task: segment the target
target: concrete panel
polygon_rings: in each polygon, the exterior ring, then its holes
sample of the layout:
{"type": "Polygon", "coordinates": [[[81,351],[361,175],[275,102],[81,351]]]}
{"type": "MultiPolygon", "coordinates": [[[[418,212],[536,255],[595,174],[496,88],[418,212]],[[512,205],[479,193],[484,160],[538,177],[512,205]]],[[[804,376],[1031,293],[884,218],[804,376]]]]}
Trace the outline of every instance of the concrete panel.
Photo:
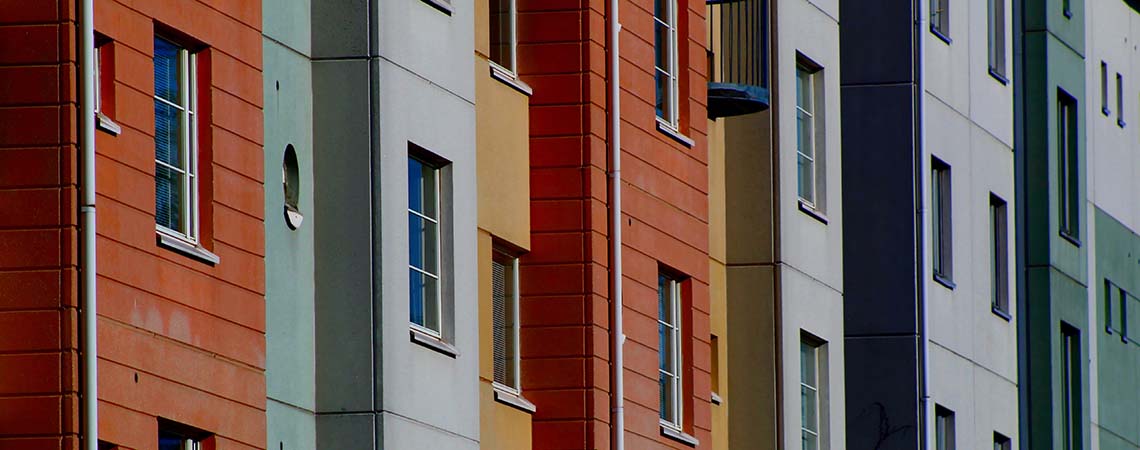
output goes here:
{"type": "Polygon", "coordinates": [[[311,21],[312,30],[311,41],[311,52],[313,57],[318,59],[357,57],[373,54],[370,36],[375,36],[375,32],[369,27],[370,12],[376,8],[374,0],[322,0],[311,3],[312,14],[311,21]]]}
{"type": "Polygon", "coordinates": [[[299,450],[316,449],[316,434],[317,420],[311,411],[299,409],[294,406],[278,402],[271,399],[267,402],[266,416],[268,435],[267,445],[271,448],[290,450],[299,450]]]}
{"type": "MultiPolygon", "coordinates": [[[[312,5],[312,0],[278,0],[271,2],[264,2],[262,12],[263,35],[305,56],[311,55],[312,5]]],[[[264,73],[268,75],[273,73],[268,68],[268,61],[264,73]]]]}
{"type": "Polygon", "coordinates": [[[419,0],[385,1],[376,2],[374,15],[360,17],[372,17],[378,25],[378,54],[395,64],[441,87],[452,94],[473,103],[475,97],[474,56],[474,0],[435,0],[451,4],[451,12],[446,14],[425,1],[419,0]]]}
{"type": "Polygon", "coordinates": [[[377,450],[383,448],[379,444],[382,435],[378,432],[383,424],[383,416],[371,413],[348,413],[344,414],[324,414],[317,417],[317,448],[324,449],[340,449],[377,450]]]}
{"type": "Polygon", "coordinates": [[[442,429],[438,429],[421,422],[415,421],[393,413],[384,413],[383,420],[382,449],[437,449],[460,450],[476,450],[480,447],[478,440],[454,434],[442,429]]]}
{"type": "Polygon", "coordinates": [[[372,134],[370,130],[370,82],[369,67],[366,61],[326,61],[313,64],[313,89],[317,94],[314,106],[314,146],[320,149],[315,152],[314,171],[319,182],[315,188],[317,215],[320,219],[316,228],[316,258],[317,408],[321,412],[373,410],[373,379],[379,379],[374,354],[372,274],[372,187],[372,134]]]}
{"type": "Polygon", "coordinates": [[[920,448],[918,383],[919,375],[917,368],[917,337],[913,336],[894,337],[846,338],[844,351],[848,362],[845,372],[846,385],[847,449],[913,450],[920,448]]]}
{"type": "Polygon", "coordinates": [[[795,270],[785,265],[780,269],[781,293],[783,396],[785,403],[782,407],[784,431],[784,448],[796,448],[801,443],[800,422],[801,413],[800,390],[800,344],[804,332],[825,342],[822,349],[825,364],[820,366],[820,437],[826,444],[820,448],[845,449],[846,437],[846,395],[844,373],[843,297],[841,293],[812,276],[795,270]]]}
{"type": "Polygon", "coordinates": [[[844,158],[842,162],[843,208],[849,213],[845,216],[843,241],[845,258],[866,257],[862,264],[844,265],[845,333],[849,336],[876,334],[897,334],[916,333],[915,272],[915,230],[913,166],[914,158],[912,129],[908,126],[913,112],[910,86],[880,86],[876,87],[843,87],[844,158]]]}

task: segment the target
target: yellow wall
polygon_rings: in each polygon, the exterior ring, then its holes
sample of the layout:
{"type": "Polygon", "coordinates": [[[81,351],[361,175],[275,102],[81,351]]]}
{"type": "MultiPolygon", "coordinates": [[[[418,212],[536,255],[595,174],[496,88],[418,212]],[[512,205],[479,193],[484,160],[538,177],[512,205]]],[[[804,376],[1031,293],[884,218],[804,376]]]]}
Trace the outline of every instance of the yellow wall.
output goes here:
{"type": "Polygon", "coordinates": [[[489,59],[488,0],[477,0],[475,9],[476,153],[477,169],[479,276],[479,307],[480,447],[486,450],[528,450],[532,448],[532,416],[528,413],[496,401],[492,385],[493,369],[491,266],[493,247],[496,243],[504,243],[524,252],[530,248],[529,141],[529,98],[524,94],[491,76],[489,59]]]}
{"type": "Polygon", "coordinates": [[[712,450],[728,450],[728,422],[729,394],[727,360],[728,331],[727,327],[726,306],[727,295],[725,214],[725,158],[723,128],[718,121],[709,121],[709,187],[710,267],[711,333],[718,337],[713,369],[713,390],[721,397],[721,405],[712,404],[712,450]]]}

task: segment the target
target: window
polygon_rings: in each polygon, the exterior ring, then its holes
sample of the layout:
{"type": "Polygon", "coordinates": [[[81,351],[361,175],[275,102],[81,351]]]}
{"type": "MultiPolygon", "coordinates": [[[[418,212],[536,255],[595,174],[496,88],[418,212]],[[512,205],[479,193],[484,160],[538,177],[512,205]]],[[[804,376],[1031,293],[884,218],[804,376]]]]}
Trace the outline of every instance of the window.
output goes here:
{"type": "Polygon", "coordinates": [[[156,182],[156,222],[158,229],[175,235],[191,242],[196,242],[198,234],[197,118],[195,114],[197,105],[195,55],[166,39],[155,37],[154,46],[156,182]]]}
{"type": "Polygon", "coordinates": [[[720,373],[719,342],[718,336],[714,335],[711,335],[710,347],[711,349],[711,372],[710,376],[711,380],[712,400],[713,404],[721,404],[722,399],[719,395],[720,389],[719,377],[720,373]]]}
{"type": "Polygon", "coordinates": [[[518,258],[496,248],[493,253],[492,262],[492,302],[494,382],[516,394],[520,391],[519,329],[518,258]]]}
{"type": "Polygon", "coordinates": [[[1011,450],[1011,439],[997,432],[993,432],[993,450],[1011,450]]]}
{"type": "Polygon", "coordinates": [[[825,195],[825,166],[822,128],[819,113],[823,111],[822,98],[822,71],[800,57],[796,72],[797,151],[797,188],[800,201],[807,206],[818,211],[823,211],[825,195]]]}
{"type": "Polygon", "coordinates": [[[682,418],[681,333],[681,286],[678,280],[668,275],[659,274],[658,287],[659,370],[660,416],[661,424],[680,431],[682,426],[682,418]]]}
{"type": "Polygon", "coordinates": [[[990,215],[991,281],[991,298],[993,310],[1007,318],[1010,312],[1009,303],[1007,212],[1006,202],[995,195],[990,194],[990,215]]]}
{"type": "Polygon", "coordinates": [[[677,129],[679,125],[678,116],[678,104],[677,97],[679,89],[678,76],[677,28],[676,13],[676,0],[654,0],[654,38],[655,60],[656,94],[656,116],[662,123],[672,129],[677,129]]]}
{"type": "Polygon", "coordinates": [[[801,383],[801,437],[803,450],[819,450],[824,440],[821,436],[821,422],[822,410],[821,406],[822,378],[822,345],[804,336],[801,340],[800,353],[801,383]]]}
{"type": "Polygon", "coordinates": [[[1123,114],[1124,110],[1123,99],[1124,90],[1123,83],[1123,79],[1121,73],[1116,73],[1116,97],[1117,119],[1118,126],[1123,127],[1126,125],[1123,114]]]}
{"type": "Polygon", "coordinates": [[[1106,278],[1104,281],[1104,298],[1105,302],[1104,307],[1106,332],[1110,334],[1114,332],[1119,333],[1123,342],[1128,342],[1128,332],[1129,328],[1127,311],[1128,307],[1128,294],[1125,290],[1106,278]]]}
{"type": "Polygon", "coordinates": [[[436,337],[442,337],[441,279],[440,264],[440,170],[435,165],[409,155],[408,164],[408,185],[410,300],[410,321],[414,327],[436,337]]]}
{"type": "Polygon", "coordinates": [[[159,439],[158,450],[200,450],[201,446],[199,440],[180,433],[160,429],[159,434],[159,439]]]}
{"type": "Polygon", "coordinates": [[[931,205],[932,217],[931,221],[933,230],[932,234],[933,272],[935,279],[949,287],[953,287],[952,280],[952,244],[951,177],[950,166],[935,158],[932,162],[931,188],[932,194],[931,205]]]}
{"type": "Polygon", "coordinates": [[[1005,0],[988,0],[989,11],[988,16],[988,51],[989,67],[990,73],[1004,83],[1007,81],[1005,77],[1006,70],[1005,41],[1005,0]]]}
{"type": "Polygon", "coordinates": [[[1083,419],[1082,408],[1082,380],[1081,347],[1079,330],[1067,324],[1061,323],[1061,366],[1062,400],[1063,450],[1076,450],[1082,448],[1083,443],[1082,430],[1083,419]]]}
{"type": "Polygon", "coordinates": [[[300,210],[300,178],[297,154],[292,144],[288,144],[284,152],[282,166],[284,203],[284,214],[287,226],[293,230],[298,229],[303,220],[303,216],[300,210]]]}
{"type": "Polygon", "coordinates": [[[930,23],[931,31],[949,43],[950,31],[950,15],[949,4],[950,0],[930,0],[930,23]]]}
{"type": "Polygon", "coordinates": [[[1102,60],[1100,68],[1100,91],[1102,107],[1102,112],[1105,116],[1109,116],[1111,113],[1109,106],[1109,95],[1108,91],[1109,87],[1107,63],[1102,60]]]}
{"type": "Polygon", "coordinates": [[[1079,197],[1080,179],[1079,174],[1077,106],[1075,99],[1059,89],[1057,111],[1058,119],[1058,156],[1058,185],[1060,233],[1079,245],[1079,197]]]}
{"type": "Polygon", "coordinates": [[[489,24],[490,32],[490,57],[491,61],[512,74],[516,73],[516,35],[517,25],[516,0],[490,0],[490,20],[489,24]]]}
{"type": "Polygon", "coordinates": [[[936,450],[954,450],[956,438],[955,435],[955,423],[954,412],[940,405],[936,405],[935,409],[936,441],[936,450]]]}
{"type": "Polygon", "coordinates": [[[1062,11],[1065,18],[1071,19],[1073,15],[1072,10],[1071,0],[1062,0],[1062,11]]]}

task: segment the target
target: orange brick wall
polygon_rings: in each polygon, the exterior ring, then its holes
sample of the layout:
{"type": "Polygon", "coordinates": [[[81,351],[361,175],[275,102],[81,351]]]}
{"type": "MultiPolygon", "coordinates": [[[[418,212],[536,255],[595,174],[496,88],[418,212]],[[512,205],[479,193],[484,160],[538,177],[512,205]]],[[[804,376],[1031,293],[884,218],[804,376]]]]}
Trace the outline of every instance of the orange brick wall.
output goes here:
{"type": "Polygon", "coordinates": [[[75,59],[73,36],[75,14],[69,5],[51,1],[31,2],[0,0],[0,81],[0,449],[78,449],[78,383],[76,323],[76,190],[75,159],[76,151],[74,75],[75,59]]]}
{"type": "MultiPolygon", "coordinates": [[[[126,449],[154,449],[160,417],[212,432],[207,449],[265,449],[265,345],[260,2],[247,0],[118,2],[96,1],[96,33],[113,40],[113,68],[104,68],[105,85],[113,88],[114,108],[106,111],[124,130],[119,136],[97,131],[100,438],[126,449]],[[152,45],[155,23],[209,47],[200,60],[201,77],[211,85],[200,99],[203,244],[222,259],[215,267],[157,246],[155,236],[152,45]]],[[[75,2],[0,0],[0,117],[0,331],[0,449],[77,449],[80,418],[79,404],[77,254],[77,109],[75,2]]]]}
{"type": "Polygon", "coordinates": [[[100,385],[100,439],[133,449],[155,448],[158,416],[213,433],[213,449],[265,449],[265,339],[262,129],[261,4],[253,0],[150,0],[143,2],[103,0],[96,2],[95,31],[113,41],[114,111],[108,112],[124,131],[119,136],[97,132],[100,385]],[[222,260],[216,267],[156,245],[154,226],[154,120],[153,41],[156,25],[162,30],[202,44],[208,49],[199,54],[199,137],[202,244],[222,260]]]}
{"type": "MultiPolygon", "coordinates": [[[[534,422],[534,449],[610,449],[608,208],[606,2],[601,0],[519,0],[519,61],[522,78],[534,88],[531,104],[531,171],[532,251],[522,260],[522,314],[523,390],[538,408],[534,422]]],[[[709,379],[708,188],[705,106],[706,75],[704,1],[682,0],[679,12],[681,69],[681,131],[697,143],[689,149],[656,129],[653,68],[652,0],[621,1],[622,42],[623,254],[626,351],[626,441],[628,448],[690,448],[661,436],[658,427],[656,293],[658,267],[665,266],[689,276],[686,292],[692,307],[686,311],[685,381],[687,397],[685,430],[699,439],[703,449],[710,441],[709,379]]]]}

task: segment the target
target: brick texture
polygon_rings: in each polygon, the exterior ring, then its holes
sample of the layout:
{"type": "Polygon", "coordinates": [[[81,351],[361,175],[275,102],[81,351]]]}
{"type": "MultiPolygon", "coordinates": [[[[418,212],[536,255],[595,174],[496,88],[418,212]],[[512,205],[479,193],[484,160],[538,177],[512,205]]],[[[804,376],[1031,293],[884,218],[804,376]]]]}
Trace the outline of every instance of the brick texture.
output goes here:
{"type": "MultiPolygon", "coordinates": [[[[521,260],[523,390],[538,408],[533,424],[534,449],[610,449],[609,253],[607,69],[606,2],[578,0],[519,0],[519,67],[522,78],[535,89],[530,100],[532,251],[521,260]]],[[[686,275],[685,287],[685,431],[700,439],[702,449],[710,443],[708,301],[708,181],[704,87],[706,81],[704,58],[690,58],[690,54],[705,55],[704,1],[679,0],[680,92],[691,96],[681,99],[681,131],[696,142],[691,149],[657,130],[654,108],[652,1],[622,0],[622,60],[623,256],[626,351],[626,441],[630,448],[690,448],[660,435],[658,424],[656,300],[656,277],[661,267],[686,275]]]]}

